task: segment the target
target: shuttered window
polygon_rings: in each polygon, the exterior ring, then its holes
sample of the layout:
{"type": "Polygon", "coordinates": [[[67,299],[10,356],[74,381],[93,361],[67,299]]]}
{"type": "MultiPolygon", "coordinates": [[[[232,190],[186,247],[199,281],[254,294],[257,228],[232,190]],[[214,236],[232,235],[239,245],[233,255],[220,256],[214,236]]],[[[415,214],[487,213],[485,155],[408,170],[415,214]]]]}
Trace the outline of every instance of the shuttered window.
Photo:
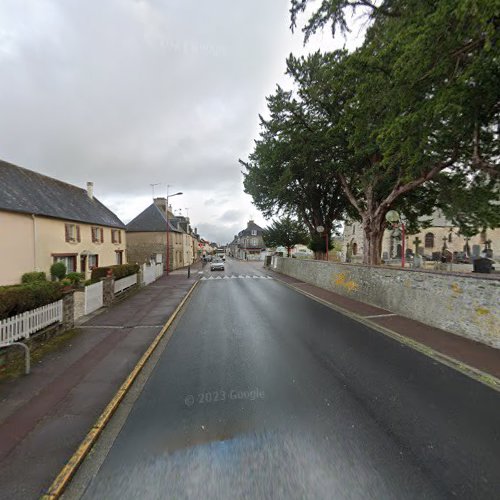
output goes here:
{"type": "Polygon", "coordinates": [[[80,242],[81,240],[81,236],[80,227],[79,225],[71,224],[65,224],[65,241],[68,242],[80,242]]]}

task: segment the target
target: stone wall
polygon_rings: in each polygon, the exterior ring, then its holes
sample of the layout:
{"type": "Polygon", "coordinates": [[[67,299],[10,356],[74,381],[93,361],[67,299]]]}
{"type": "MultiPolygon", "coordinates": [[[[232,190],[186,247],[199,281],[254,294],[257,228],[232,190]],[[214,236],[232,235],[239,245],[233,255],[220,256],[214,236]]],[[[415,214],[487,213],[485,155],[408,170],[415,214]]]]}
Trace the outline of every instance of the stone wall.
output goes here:
{"type": "Polygon", "coordinates": [[[427,271],[395,269],[309,260],[303,260],[274,257],[272,266],[277,271],[342,295],[386,309],[393,312],[500,349],[500,280],[495,277],[480,277],[427,271]]]}

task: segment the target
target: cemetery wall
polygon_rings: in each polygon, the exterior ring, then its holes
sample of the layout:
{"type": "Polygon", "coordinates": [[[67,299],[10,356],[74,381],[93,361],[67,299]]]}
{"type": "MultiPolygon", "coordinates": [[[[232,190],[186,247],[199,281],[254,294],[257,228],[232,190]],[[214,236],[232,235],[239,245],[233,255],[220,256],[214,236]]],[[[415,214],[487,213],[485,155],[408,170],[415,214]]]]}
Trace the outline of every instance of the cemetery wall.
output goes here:
{"type": "Polygon", "coordinates": [[[303,281],[354,299],[377,306],[390,311],[500,349],[500,279],[493,275],[470,275],[421,270],[399,269],[351,264],[274,257],[272,265],[275,270],[303,281]]]}

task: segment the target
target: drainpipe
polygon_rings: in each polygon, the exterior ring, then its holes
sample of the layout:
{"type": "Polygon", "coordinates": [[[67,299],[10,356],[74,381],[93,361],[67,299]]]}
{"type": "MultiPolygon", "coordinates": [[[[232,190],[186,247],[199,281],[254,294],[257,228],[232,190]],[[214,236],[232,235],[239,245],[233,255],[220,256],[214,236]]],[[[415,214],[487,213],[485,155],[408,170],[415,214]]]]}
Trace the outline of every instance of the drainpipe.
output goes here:
{"type": "Polygon", "coordinates": [[[34,267],[34,271],[38,271],[37,260],[37,236],[36,223],[36,219],[35,214],[32,214],[33,226],[33,236],[34,240],[33,247],[34,267]]]}

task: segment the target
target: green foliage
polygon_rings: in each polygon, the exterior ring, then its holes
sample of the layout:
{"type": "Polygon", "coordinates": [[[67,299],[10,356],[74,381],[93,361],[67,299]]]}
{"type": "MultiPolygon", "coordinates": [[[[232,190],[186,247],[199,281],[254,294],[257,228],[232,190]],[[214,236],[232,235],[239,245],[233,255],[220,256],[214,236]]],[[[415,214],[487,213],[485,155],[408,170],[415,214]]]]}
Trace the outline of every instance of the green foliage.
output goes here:
{"type": "MultiPolygon", "coordinates": [[[[500,143],[500,112],[499,3],[488,0],[444,0],[437,2],[413,0],[383,0],[379,2],[356,2],[349,0],[324,0],[314,5],[315,10],[304,27],[305,39],[331,23],[333,30],[348,31],[347,18],[359,6],[368,17],[368,30],[363,45],[353,52],[316,53],[302,58],[289,57],[286,71],[293,80],[293,92],[279,88],[268,100],[270,119],[261,119],[261,133],[248,162],[242,162],[246,169],[244,186],[267,217],[283,211],[297,215],[304,220],[313,236],[312,227],[323,224],[328,230],[332,220],[345,216],[362,221],[366,240],[365,263],[379,264],[386,212],[391,209],[399,210],[407,219],[409,228],[416,231],[420,218],[439,206],[465,231],[471,232],[480,227],[498,225],[498,210],[492,200],[498,200],[500,143]]],[[[291,0],[292,27],[311,2],[307,0],[291,0]]]]}
{"type": "Polygon", "coordinates": [[[58,282],[40,281],[19,285],[0,287],[0,319],[4,319],[54,302],[62,298],[62,285],[58,282]]]}
{"type": "Polygon", "coordinates": [[[45,272],[29,272],[23,274],[21,280],[22,283],[24,284],[38,282],[42,282],[47,281],[45,272]]]}
{"type": "Polygon", "coordinates": [[[68,280],[71,285],[77,285],[86,278],[84,273],[72,272],[73,273],[68,273],[64,279],[68,280]]]}
{"type": "Polygon", "coordinates": [[[57,262],[53,264],[52,264],[50,268],[50,272],[51,276],[57,278],[58,280],[62,280],[66,275],[66,267],[64,263],[62,262],[57,262]]]}
{"type": "Polygon", "coordinates": [[[289,255],[290,253],[290,249],[297,244],[304,244],[308,242],[308,232],[302,223],[288,216],[280,220],[275,221],[267,228],[263,232],[263,239],[266,246],[270,247],[285,246],[289,255]]]}
{"type": "Polygon", "coordinates": [[[136,274],[139,270],[140,266],[137,264],[120,264],[122,265],[117,265],[102,267],[98,267],[93,269],[91,275],[91,279],[92,283],[98,282],[102,278],[106,277],[110,271],[115,280],[123,278],[130,275],[136,274]]]}

